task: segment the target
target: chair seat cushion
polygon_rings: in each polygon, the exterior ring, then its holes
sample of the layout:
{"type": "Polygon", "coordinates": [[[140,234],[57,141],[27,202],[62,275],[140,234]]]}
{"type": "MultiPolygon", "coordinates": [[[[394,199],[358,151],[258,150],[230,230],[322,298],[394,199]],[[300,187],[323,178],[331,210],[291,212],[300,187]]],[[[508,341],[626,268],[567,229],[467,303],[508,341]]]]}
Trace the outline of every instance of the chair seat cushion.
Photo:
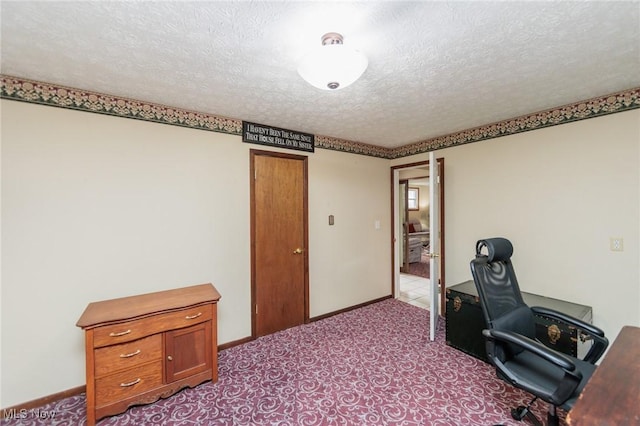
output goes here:
{"type": "MultiPolygon", "coordinates": [[[[504,363],[505,367],[517,378],[522,386],[530,392],[538,396],[547,402],[554,403],[550,397],[564,377],[564,370],[530,352],[523,351],[504,363]]],[[[582,374],[582,378],[574,393],[565,401],[559,405],[563,409],[568,411],[572,408],[585,385],[595,370],[596,366],[587,362],[571,357],[572,360],[576,366],[576,370],[582,374]]]]}

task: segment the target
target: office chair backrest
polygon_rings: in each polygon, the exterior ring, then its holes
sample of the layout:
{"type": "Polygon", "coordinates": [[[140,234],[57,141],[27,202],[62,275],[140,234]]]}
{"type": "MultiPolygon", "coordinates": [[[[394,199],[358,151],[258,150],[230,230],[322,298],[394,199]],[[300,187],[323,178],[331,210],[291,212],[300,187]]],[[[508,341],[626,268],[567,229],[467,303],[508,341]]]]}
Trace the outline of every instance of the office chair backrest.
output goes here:
{"type": "Polygon", "coordinates": [[[486,322],[489,328],[513,331],[531,338],[535,338],[535,320],[532,312],[523,299],[521,293],[510,258],[513,253],[513,247],[510,241],[504,238],[491,238],[478,241],[476,245],[476,257],[471,262],[471,270],[481,303],[486,322]],[[481,252],[486,249],[487,255],[481,252]]]}

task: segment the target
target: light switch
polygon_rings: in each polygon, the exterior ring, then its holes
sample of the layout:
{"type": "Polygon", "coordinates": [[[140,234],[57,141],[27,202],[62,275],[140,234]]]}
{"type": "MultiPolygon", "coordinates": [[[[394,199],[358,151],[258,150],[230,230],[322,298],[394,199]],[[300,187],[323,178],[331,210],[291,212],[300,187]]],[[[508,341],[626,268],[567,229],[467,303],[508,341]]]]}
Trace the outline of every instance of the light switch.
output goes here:
{"type": "Polygon", "coordinates": [[[329,215],[328,220],[329,225],[334,225],[334,215],[329,215]]]}
{"type": "Polygon", "coordinates": [[[623,238],[619,237],[611,237],[610,240],[610,250],[613,251],[623,251],[624,247],[623,246],[623,238]]]}

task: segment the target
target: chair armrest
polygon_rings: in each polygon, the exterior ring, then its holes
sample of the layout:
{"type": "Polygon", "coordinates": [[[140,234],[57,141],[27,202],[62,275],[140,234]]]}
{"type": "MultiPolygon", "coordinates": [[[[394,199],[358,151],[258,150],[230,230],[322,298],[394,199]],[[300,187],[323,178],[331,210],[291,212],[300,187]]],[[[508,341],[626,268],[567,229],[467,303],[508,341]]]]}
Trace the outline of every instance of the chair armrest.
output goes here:
{"type": "Polygon", "coordinates": [[[584,358],[584,361],[594,364],[602,355],[608,346],[609,342],[605,335],[604,331],[593,325],[576,318],[552,309],[538,306],[535,306],[530,308],[533,313],[558,320],[578,328],[583,331],[593,339],[594,343],[584,358]]]}
{"type": "Polygon", "coordinates": [[[576,367],[572,360],[563,354],[552,350],[541,343],[518,334],[508,331],[492,329],[486,329],[482,332],[486,339],[498,340],[516,345],[527,351],[531,352],[567,371],[574,371],[576,367]]]}
{"type": "Polygon", "coordinates": [[[537,306],[534,306],[530,308],[534,313],[557,319],[564,322],[575,326],[585,331],[592,335],[597,336],[604,337],[604,331],[594,325],[581,320],[558,311],[549,308],[537,306]]]}

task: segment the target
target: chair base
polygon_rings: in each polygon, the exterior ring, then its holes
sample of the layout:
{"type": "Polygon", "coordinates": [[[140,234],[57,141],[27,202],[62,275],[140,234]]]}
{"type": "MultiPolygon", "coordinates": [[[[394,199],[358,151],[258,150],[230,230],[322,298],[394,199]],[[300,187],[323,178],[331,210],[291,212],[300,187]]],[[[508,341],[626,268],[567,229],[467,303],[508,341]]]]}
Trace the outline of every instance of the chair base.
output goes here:
{"type": "Polygon", "coordinates": [[[535,426],[543,426],[536,416],[530,411],[529,406],[519,406],[511,410],[511,414],[512,418],[518,421],[521,421],[526,418],[531,421],[531,424],[535,426]]]}
{"type": "Polygon", "coordinates": [[[556,413],[556,408],[555,406],[551,406],[547,414],[547,426],[559,426],[559,419],[556,413]]]}
{"type": "MultiPolygon", "coordinates": [[[[519,406],[511,410],[511,414],[512,418],[518,421],[521,421],[526,418],[530,421],[533,426],[543,426],[539,419],[530,411],[530,407],[537,398],[535,398],[526,406],[519,406]]],[[[551,405],[547,414],[547,426],[559,426],[559,419],[557,415],[555,406],[551,405]]]]}

